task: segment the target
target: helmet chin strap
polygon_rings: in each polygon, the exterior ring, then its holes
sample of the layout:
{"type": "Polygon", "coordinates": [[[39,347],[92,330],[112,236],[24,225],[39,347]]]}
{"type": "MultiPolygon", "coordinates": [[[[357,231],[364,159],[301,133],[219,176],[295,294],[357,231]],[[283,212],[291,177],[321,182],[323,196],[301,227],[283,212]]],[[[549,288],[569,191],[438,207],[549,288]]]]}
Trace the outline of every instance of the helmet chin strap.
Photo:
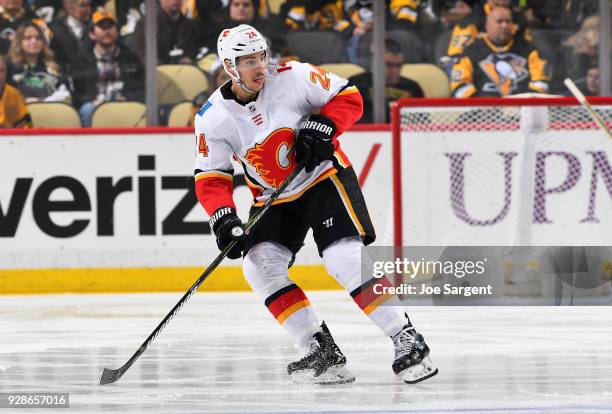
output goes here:
{"type": "Polygon", "coordinates": [[[226,71],[231,78],[236,81],[237,84],[245,90],[249,92],[249,93],[256,94],[259,92],[255,91],[254,91],[247,87],[245,83],[241,80],[240,75],[236,67],[232,67],[232,71],[235,71],[236,75],[236,76],[229,71],[227,69],[226,71]]]}
{"type": "Polygon", "coordinates": [[[253,94],[257,94],[258,92],[252,90],[247,87],[242,81],[243,80],[237,79],[237,83],[244,89],[249,92],[253,94]]]}

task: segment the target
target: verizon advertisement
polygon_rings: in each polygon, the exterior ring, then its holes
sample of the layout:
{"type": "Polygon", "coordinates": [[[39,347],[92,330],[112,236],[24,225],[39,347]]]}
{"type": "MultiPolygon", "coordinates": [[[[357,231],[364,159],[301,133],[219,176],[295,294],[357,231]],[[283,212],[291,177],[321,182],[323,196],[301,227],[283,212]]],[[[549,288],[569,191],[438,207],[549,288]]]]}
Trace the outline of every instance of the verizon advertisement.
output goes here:
{"type": "MultiPolygon", "coordinates": [[[[193,190],[194,137],[191,133],[163,134],[141,134],[13,136],[0,136],[0,162],[4,169],[0,179],[0,268],[8,269],[39,268],[164,266],[199,266],[209,263],[218,253],[205,213],[197,203],[193,190]]],[[[379,238],[378,244],[390,244],[392,239],[390,136],[388,132],[364,132],[347,132],[341,139],[342,147],[349,156],[360,179],[379,238]]],[[[237,164],[234,197],[244,220],[251,203],[251,195],[237,164]]],[[[320,263],[313,243],[308,243],[296,262],[303,264],[320,263]]]]}
{"type": "Polygon", "coordinates": [[[407,245],[612,245],[612,143],[602,131],[550,131],[525,135],[519,131],[493,132],[414,132],[405,132],[402,137],[402,165],[403,241],[407,245]]]}

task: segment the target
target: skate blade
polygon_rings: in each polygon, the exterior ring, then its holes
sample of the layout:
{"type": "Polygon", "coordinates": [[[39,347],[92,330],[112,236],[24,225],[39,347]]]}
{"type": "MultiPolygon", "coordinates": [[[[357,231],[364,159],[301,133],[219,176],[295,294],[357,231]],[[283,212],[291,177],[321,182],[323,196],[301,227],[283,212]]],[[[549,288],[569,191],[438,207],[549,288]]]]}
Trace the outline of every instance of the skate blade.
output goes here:
{"type": "Polygon", "coordinates": [[[315,378],[314,374],[315,370],[306,370],[290,374],[290,377],[293,382],[297,384],[307,384],[330,385],[351,383],[355,381],[355,377],[350,372],[345,365],[337,365],[329,368],[323,373],[315,378]]]}
{"type": "Polygon", "coordinates": [[[427,355],[421,362],[421,363],[408,368],[398,374],[404,382],[410,384],[414,384],[425,380],[434,376],[438,373],[438,370],[433,364],[427,355]]]}

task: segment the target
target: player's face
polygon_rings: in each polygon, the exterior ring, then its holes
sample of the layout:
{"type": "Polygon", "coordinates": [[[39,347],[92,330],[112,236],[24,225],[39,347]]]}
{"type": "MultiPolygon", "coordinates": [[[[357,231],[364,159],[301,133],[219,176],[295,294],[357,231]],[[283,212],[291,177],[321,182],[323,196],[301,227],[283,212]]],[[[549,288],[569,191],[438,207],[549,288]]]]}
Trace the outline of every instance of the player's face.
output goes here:
{"type": "Polygon", "coordinates": [[[249,90],[258,92],[263,88],[265,80],[265,73],[268,62],[267,53],[263,51],[253,54],[239,57],[237,64],[237,69],[240,75],[240,78],[249,90]]]}
{"type": "Polygon", "coordinates": [[[511,12],[507,9],[499,8],[491,11],[486,20],[486,30],[487,34],[492,41],[497,44],[504,44],[510,41],[512,34],[512,21],[511,12]]]}

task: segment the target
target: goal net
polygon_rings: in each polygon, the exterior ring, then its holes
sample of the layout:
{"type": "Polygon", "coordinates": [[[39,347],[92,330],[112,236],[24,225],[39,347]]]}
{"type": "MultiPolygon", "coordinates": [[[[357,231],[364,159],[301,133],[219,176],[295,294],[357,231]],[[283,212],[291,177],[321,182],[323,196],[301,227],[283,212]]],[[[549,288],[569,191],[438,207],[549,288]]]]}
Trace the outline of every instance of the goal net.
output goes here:
{"type": "MultiPolygon", "coordinates": [[[[503,99],[407,99],[398,101],[393,109],[394,242],[396,246],[612,246],[612,142],[574,98],[507,98],[503,99]]],[[[595,98],[589,101],[608,125],[612,126],[612,98],[595,98]]],[[[537,267],[538,263],[527,261],[523,274],[518,279],[529,279],[529,266],[537,267]]],[[[603,277],[611,271],[603,259],[600,272],[603,277]]]]}

